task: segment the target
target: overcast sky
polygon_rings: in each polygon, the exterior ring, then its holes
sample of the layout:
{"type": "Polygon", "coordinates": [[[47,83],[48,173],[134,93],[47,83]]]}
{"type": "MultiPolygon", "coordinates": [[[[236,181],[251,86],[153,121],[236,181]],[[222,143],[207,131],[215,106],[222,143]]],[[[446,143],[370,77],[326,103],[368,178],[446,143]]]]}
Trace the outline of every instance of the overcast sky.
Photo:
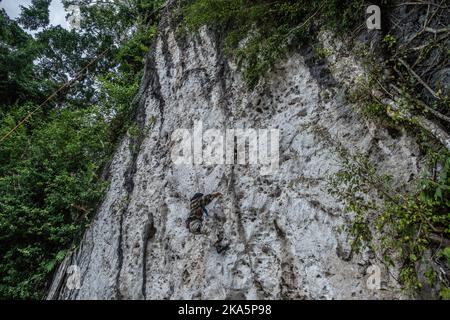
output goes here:
{"type": "MultiPolygon", "coordinates": [[[[66,12],[65,11],[61,1],[59,0],[52,0],[50,7],[50,24],[55,26],[60,25],[66,28],[68,27],[67,21],[65,19],[66,12]]],[[[17,18],[20,13],[19,5],[28,6],[31,4],[32,0],[1,0],[0,4],[0,8],[4,8],[9,16],[12,18],[17,18]]]]}

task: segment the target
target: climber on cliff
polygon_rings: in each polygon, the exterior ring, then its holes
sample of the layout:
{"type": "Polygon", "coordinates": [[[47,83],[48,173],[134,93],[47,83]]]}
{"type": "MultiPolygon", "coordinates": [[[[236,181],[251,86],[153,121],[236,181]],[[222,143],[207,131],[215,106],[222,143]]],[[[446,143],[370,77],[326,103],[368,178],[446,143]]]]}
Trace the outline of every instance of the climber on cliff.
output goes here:
{"type": "Polygon", "coordinates": [[[195,234],[200,234],[202,230],[203,216],[204,215],[208,216],[208,211],[206,207],[209,203],[211,203],[214,199],[222,196],[222,193],[215,193],[204,195],[201,193],[196,193],[192,198],[190,202],[190,213],[188,218],[186,221],[186,226],[189,230],[191,232],[195,234]]]}
{"type": "MultiPolygon", "coordinates": [[[[192,234],[202,234],[203,216],[204,215],[208,217],[208,211],[206,207],[209,203],[211,203],[214,199],[223,196],[218,192],[213,194],[204,195],[201,193],[197,193],[191,198],[190,205],[190,213],[186,221],[186,226],[192,234]]],[[[225,251],[228,247],[228,245],[223,246],[221,244],[223,237],[218,236],[218,239],[214,245],[216,248],[218,253],[225,251]]]]}

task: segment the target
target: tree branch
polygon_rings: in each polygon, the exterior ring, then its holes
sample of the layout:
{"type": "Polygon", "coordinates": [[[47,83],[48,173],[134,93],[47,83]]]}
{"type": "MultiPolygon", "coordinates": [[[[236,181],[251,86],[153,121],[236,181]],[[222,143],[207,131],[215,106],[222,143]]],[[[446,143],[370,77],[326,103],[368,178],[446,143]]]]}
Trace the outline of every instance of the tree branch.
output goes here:
{"type": "Polygon", "coordinates": [[[435,98],[440,100],[441,99],[437,93],[432,89],[428,86],[429,85],[418,76],[414,71],[403,59],[399,58],[399,62],[420,82],[435,98]]]}

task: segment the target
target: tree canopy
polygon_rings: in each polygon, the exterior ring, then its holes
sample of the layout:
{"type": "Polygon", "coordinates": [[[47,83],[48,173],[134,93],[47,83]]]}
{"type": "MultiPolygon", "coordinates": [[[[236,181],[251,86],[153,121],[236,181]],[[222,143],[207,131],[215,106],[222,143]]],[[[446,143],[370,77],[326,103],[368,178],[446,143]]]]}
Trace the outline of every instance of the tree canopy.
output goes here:
{"type": "MultiPolygon", "coordinates": [[[[67,249],[79,239],[102,197],[106,184],[102,177],[102,170],[109,161],[116,144],[130,123],[131,102],[137,91],[143,68],[144,60],[154,35],[161,1],[151,0],[112,1],[104,3],[85,0],[79,2],[81,15],[81,28],[69,30],[49,24],[49,0],[33,0],[30,6],[21,8],[21,15],[13,21],[2,8],[0,15],[0,134],[1,138],[33,110],[32,117],[0,144],[0,299],[11,298],[17,299],[42,298],[55,266],[64,258],[67,249]],[[96,60],[69,86],[44,105],[39,106],[49,95],[74,78],[78,72],[96,60]]],[[[66,8],[72,3],[64,0],[66,8]]]]}

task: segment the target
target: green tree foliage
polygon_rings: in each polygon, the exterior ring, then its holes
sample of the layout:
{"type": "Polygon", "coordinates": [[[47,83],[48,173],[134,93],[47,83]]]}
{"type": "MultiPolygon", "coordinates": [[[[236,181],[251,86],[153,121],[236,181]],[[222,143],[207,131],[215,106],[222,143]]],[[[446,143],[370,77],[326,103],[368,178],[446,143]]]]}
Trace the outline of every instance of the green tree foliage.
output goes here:
{"type": "Polygon", "coordinates": [[[48,1],[35,0],[29,8],[22,8],[22,14],[17,21],[11,20],[3,9],[0,13],[0,136],[1,138],[32,110],[36,111],[28,121],[0,144],[0,298],[31,299],[42,298],[54,270],[72,244],[76,244],[92,217],[107,185],[102,176],[104,169],[109,161],[117,143],[131,122],[132,109],[131,102],[137,91],[142,73],[145,56],[155,33],[159,7],[163,1],[149,0],[115,1],[103,4],[92,4],[93,1],[81,1],[82,25],[80,30],[70,30],[48,25],[48,1]],[[41,108],[36,109],[49,94],[73,78],[78,72],[102,52],[108,51],[67,89],[41,108]],[[34,36],[29,35],[25,30],[35,30],[34,36]]]}
{"type": "Polygon", "coordinates": [[[45,81],[39,78],[38,73],[33,64],[34,59],[37,57],[38,50],[32,37],[22,30],[16,21],[11,20],[3,9],[0,12],[0,106],[3,111],[16,103],[20,104],[26,101],[39,102],[47,92],[45,85],[45,81]]]}
{"type": "Polygon", "coordinates": [[[255,86],[261,76],[288,50],[312,38],[311,34],[315,23],[320,22],[331,27],[336,31],[342,31],[347,30],[364,18],[364,0],[323,0],[319,1],[275,0],[193,0],[186,5],[182,13],[184,22],[188,30],[198,30],[201,26],[206,25],[217,29],[224,37],[225,47],[229,55],[235,58],[244,71],[244,77],[250,88],[255,86]]]}
{"type": "MultiPolygon", "coordinates": [[[[99,177],[102,167],[108,159],[112,146],[108,138],[108,124],[98,106],[79,110],[52,110],[45,115],[39,113],[34,117],[30,126],[22,129],[1,145],[0,175],[0,252],[2,256],[0,271],[2,278],[0,285],[0,296],[14,298],[41,298],[43,285],[56,263],[64,257],[63,253],[73,240],[78,238],[89,220],[102,194],[104,184],[99,177]]],[[[13,124],[17,121],[13,116],[22,117],[32,105],[16,108],[14,114],[10,113],[2,119],[8,124],[13,124]]]]}
{"type": "Polygon", "coordinates": [[[354,215],[347,229],[352,238],[352,246],[357,251],[363,248],[371,248],[378,256],[379,261],[389,266],[394,266],[400,262],[400,276],[399,281],[412,293],[422,288],[427,280],[428,284],[440,286],[443,298],[448,291],[449,285],[448,272],[450,268],[448,257],[448,247],[442,252],[443,259],[436,259],[435,265],[431,264],[427,255],[433,248],[447,245],[450,231],[450,156],[446,150],[434,152],[431,158],[433,172],[426,173],[416,188],[401,186],[394,187],[392,177],[379,174],[376,165],[366,157],[360,154],[352,155],[341,147],[340,154],[343,160],[343,166],[340,172],[334,176],[330,177],[330,192],[345,203],[346,211],[354,215]],[[425,265],[428,269],[425,280],[417,270],[417,262],[425,265]],[[375,189],[376,195],[371,194],[375,189]]]}
{"type": "Polygon", "coordinates": [[[32,0],[32,3],[30,7],[21,6],[21,13],[20,17],[18,21],[26,28],[32,30],[36,30],[40,28],[45,27],[49,24],[49,6],[52,0],[32,0]]]}

